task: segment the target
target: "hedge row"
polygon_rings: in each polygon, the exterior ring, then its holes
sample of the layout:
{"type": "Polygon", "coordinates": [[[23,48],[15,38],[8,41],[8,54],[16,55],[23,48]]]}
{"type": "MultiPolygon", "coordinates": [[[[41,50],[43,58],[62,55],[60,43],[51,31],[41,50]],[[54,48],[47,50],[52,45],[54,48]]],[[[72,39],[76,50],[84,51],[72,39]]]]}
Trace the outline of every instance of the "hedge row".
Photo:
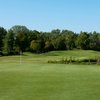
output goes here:
{"type": "Polygon", "coordinates": [[[55,63],[62,64],[100,64],[100,57],[96,58],[92,58],[80,59],[73,59],[71,56],[69,59],[67,58],[59,60],[49,60],[48,63],[54,63],[57,64],[55,63]]]}

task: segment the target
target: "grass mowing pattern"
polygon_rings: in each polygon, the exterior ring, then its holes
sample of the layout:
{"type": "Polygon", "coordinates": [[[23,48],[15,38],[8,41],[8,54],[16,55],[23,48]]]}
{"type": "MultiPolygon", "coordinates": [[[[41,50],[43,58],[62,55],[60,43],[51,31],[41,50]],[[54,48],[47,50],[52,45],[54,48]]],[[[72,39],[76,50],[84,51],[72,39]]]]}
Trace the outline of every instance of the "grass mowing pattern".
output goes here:
{"type": "MultiPolygon", "coordinates": [[[[23,56],[23,60],[22,64],[19,64],[19,57],[17,56],[5,57],[1,57],[0,64],[0,100],[99,100],[100,98],[100,69],[99,65],[76,65],[56,64],[48,64],[45,62],[49,59],[57,59],[56,56],[50,56],[43,54],[45,55],[33,55],[31,54],[27,56],[23,56]]],[[[60,56],[61,55],[59,55],[58,60],[60,56]]]]}

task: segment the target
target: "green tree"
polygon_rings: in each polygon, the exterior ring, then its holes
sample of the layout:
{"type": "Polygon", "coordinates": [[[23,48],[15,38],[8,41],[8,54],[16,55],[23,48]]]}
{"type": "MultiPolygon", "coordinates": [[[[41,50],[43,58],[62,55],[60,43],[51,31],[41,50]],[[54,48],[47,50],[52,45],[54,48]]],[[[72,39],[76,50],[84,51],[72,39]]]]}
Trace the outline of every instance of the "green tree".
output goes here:
{"type": "Polygon", "coordinates": [[[91,50],[100,50],[100,34],[95,32],[95,31],[89,35],[91,36],[89,37],[90,41],[89,45],[91,50]]]}
{"type": "Polygon", "coordinates": [[[66,48],[65,42],[63,38],[60,36],[56,37],[56,38],[52,40],[52,45],[53,43],[54,50],[65,50],[66,48]]]}
{"type": "Polygon", "coordinates": [[[62,33],[62,35],[65,39],[66,49],[71,50],[75,48],[76,35],[74,32],[67,30],[63,30],[62,33]]]}
{"type": "Polygon", "coordinates": [[[17,26],[13,26],[11,29],[13,32],[15,37],[17,49],[18,48],[20,49],[18,51],[22,53],[25,51],[28,45],[28,35],[29,31],[25,26],[15,25],[17,26]]]}
{"type": "Polygon", "coordinates": [[[35,30],[32,31],[31,29],[28,34],[28,39],[30,43],[32,40],[37,40],[40,34],[41,33],[35,30]]]}
{"type": "Polygon", "coordinates": [[[58,35],[62,32],[58,29],[55,29],[50,32],[53,34],[58,35]]]}
{"type": "Polygon", "coordinates": [[[79,36],[77,37],[76,44],[77,48],[82,49],[89,49],[89,42],[90,42],[89,38],[89,34],[86,32],[80,32],[79,36]]]}
{"type": "Polygon", "coordinates": [[[40,53],[41,49],[41,44],[39,40],[32,40],[30,46],[31,51],[33,52],[40,53]]]}
{"type": "Polygon", "coordinates": [[[55,50],[54,49],[54,48],[51,42],[52,41],[45,41],[45,45],[44,48],[46,52],[49,51],[55,50]]]}
{"type": "Polygon", "coordinates": [[[12,30],[9,30],[6,35],[5,38],[4,49],[7,54],[14,54],[15,50],[14,52],[14,47],[15,43],[14,34],[12,30]]]}
{"type": "Polygon", "coordinates": [[[2,27],[0,27],[0,54],[1,56],[4,44],[4,40],[5,36],[7,33],[7,31],[2,27]]]}

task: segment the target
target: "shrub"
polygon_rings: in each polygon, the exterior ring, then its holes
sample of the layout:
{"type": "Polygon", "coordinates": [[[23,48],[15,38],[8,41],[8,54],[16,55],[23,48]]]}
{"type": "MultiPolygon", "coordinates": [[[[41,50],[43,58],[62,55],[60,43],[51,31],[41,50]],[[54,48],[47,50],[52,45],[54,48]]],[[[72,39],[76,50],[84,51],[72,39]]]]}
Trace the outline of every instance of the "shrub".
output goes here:
{"type": "Polygon", "coordinates": [[[54,60],[49,60],[48,63],[54,63],[67,64],[100,64],[100,58],[94,58],[96,59],[92,58],[88,59],[88,58],[80,60],[81,59],[75,59],[71,57],[69,59],[67,58],[64,59],[64,58],[60,60],[56,60],[52,61],[54,60]]]}

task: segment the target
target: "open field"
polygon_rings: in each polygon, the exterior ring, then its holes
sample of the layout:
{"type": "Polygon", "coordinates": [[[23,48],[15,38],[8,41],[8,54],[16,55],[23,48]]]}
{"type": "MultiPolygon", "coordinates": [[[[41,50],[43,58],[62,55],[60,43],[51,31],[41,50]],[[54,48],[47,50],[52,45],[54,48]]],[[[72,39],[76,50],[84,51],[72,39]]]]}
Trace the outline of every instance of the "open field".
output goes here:
{"type": "Polygon", "coordinates": [[[60,64],[48,64],[47,61],[49,60],[56,59],[60,59],[64,57],[69,57],[71,56],[80,58],[95,57],[99,56],[100,54],[100,52],[92,51],[87,51],[79,50],[81,51],[74,50],[76,51],[55,51],[43,54],[38,54],[25,53],[24,56],[21,57],[21,65],[20,62],[20,58],[19,56],[1,57],[0,58],[0,100],[99,100],[100,98],[100,65],[86,65],[60,64]]]}

